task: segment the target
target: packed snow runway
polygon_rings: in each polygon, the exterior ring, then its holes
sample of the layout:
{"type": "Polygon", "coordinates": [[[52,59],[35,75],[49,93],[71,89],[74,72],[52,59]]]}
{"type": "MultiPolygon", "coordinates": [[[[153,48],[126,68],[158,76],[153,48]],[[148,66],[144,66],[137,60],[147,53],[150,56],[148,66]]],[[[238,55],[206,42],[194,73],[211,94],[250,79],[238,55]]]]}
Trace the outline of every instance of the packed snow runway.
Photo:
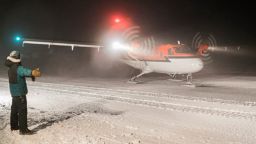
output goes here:
{"type": "Polygon", "coordinates": [[[228,143],[254,144],[256,140],[256,77],[251,77],[227,75],[217,76],[198,76],[194,82],[196,87],[190,87],[184,86],[184,82],[168,80],[168,77],[145,77],[141,79],[145,82],[140,84],[128,84],[125,79],[87,78],[61,78],[45,77],[39,78],[37,82],[28,81],[29,94],[27,95],[28,103],[28,118],[29,128],[37,131],[37,134],[30,136],[21,136],[16,132],[11,132],[9,125],[9,117],[11,101],[8,86],[8,80],[2,75],[0,79],[0,126],[2,129],[0,132],[0,144],[29,144],[40,143],[45,144],[49,143],[53,144],[74,143],[82,144],[86,143],[129,144],[147,143],[158,144],[194,144],[207,143],[211,144],[228,143]]]}

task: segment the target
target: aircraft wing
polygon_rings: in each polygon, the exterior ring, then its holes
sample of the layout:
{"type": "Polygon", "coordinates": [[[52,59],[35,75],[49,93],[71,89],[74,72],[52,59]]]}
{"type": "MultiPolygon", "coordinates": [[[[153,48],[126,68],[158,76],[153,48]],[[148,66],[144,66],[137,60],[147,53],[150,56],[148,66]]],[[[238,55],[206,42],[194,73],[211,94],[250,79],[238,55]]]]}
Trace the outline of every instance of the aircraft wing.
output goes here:
{"type": "Polygon", "coordinates": [[[73,51],[75,47],[91,48],[97,48],[99,52],[100,47],[101,48],[103,48],[103,46],[99,45],[94,45],[82,43],[71,43],[61,42],[48,40],[44,40],[30,39],[24,39],[22,44],[23,48],[25,44],[28,45],[26,44],[39,45],[47,45],[49,49],[52,46],[60,46],[71,47],[72,52],[73,51]]]}

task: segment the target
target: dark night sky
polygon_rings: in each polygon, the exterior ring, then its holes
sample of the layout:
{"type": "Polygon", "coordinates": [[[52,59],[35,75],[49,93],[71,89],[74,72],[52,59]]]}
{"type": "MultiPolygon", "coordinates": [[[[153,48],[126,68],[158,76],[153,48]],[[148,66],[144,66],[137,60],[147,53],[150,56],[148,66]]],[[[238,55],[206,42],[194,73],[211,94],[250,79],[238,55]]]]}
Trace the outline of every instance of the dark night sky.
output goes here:
{"type": "Polygon", "coordinates": [[[254,8],[252,2],[238,1],[232,1],[186,0],[122,0],[35,0],[1,0],[0,9],[0,43],[1,51],[10,46],[11,40],[14,35],[19,34],[25,37],[60,40],[77,41],[96,42],[99,34],[102,30],[103,26],[111,14],[118,12],[130,17],[139,25],[143,27],[148,33],[155,35],[166,33],[171,33],[174,35],[185,35],[189,32],[194,34],[199,31],[210,32],[214,34],[225,43],[231,43],[237,45],[255,45],[255,37],[254,8]]]}

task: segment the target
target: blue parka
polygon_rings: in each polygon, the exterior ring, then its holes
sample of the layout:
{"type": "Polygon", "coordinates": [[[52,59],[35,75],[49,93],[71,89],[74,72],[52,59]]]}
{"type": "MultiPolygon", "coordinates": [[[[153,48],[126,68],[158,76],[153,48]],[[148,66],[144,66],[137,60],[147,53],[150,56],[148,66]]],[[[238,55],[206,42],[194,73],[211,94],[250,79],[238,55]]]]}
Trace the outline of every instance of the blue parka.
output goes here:
{"type": "Polygon", "coordinates": [[[26,78],[24,78],[32,75],[32,70],[27,68],[25,68],[22,66],[18,66],[17,71],[17,83],[10,83],[10,91],[12,96],[23,96],[27,94],[28,92],[26,81],[26,78]]]}

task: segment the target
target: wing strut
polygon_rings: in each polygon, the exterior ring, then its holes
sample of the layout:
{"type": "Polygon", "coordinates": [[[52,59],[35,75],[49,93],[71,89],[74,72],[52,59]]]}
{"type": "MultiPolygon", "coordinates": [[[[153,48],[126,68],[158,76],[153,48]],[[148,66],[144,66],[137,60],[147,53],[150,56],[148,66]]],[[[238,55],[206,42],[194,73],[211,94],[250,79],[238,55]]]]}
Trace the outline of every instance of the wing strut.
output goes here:
{"type": "Polygon", "coordinates": [[[74,49],[74,47],[78,47],[91,48],[97,48],[99,52],[99,49],[103,47],[103,46],[98,45],[94,45],[79,43],[70,43],[58,42],[52,41],[40,40],[28,39],[24,39],[23,42],[22,46],[24,47],[25,44],[43,45],[47,45],[49,49],[52,46],[66,46],[71,47],[72,52],[74,49]]]}

